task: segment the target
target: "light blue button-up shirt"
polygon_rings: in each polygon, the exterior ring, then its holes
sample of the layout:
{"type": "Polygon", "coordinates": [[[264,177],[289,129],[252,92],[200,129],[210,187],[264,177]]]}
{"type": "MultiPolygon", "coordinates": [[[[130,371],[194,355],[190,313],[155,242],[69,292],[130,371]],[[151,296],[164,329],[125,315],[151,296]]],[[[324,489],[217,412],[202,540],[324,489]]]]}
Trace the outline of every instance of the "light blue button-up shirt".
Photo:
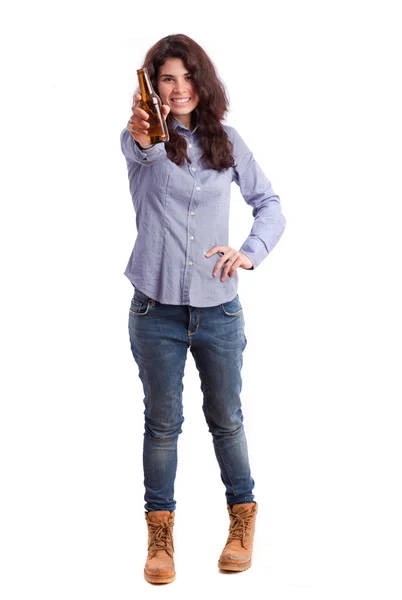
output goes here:
{"type": "Polygon", "coordinates": [[[220,281],[221,271],[215,278],[212,273],[221,255],[215,254],[208,258],[204,254],[212,247],[218,245],[228,245],[230,194],[232,181],[236,182],[246,203],[251,206],[254,220],[250,234],[239,250],[250,258],[255,269],[274,247],[283,233],[286,222],[281,210],[279,197],[274,194],[271,184],[255,160],[252,153],[234,128],[227,125],[223,126],[233,144],[236,167],[221,171],[205,168],[200,161],[202,153],[196,126],[192,132],[175,120],[174,125],[187,141],[187,153],[192,162],[179,166],[168,159],[164,142],[143,150],[135,141],[126,127],[121,134],[121,147],[127,163],[130,190],[136,215],[137,236],[125,273],[134,286],[153,299],[166,304],[189,305],[197,307],[215,306],[232,300],[237,294],[238,274],[220,281]]]}

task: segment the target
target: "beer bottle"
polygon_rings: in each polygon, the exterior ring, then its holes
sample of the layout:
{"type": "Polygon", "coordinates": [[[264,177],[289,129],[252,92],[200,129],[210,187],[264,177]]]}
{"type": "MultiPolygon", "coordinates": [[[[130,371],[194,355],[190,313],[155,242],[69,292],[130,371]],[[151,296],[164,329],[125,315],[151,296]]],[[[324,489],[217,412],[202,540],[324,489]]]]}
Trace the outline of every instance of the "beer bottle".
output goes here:
{"type": "Polygon", "coordinates": [[[159,96],[155,93],[146,66],[144,68],[137,70],[140,88],[140,92],[142,98],[137,105],[149,115],[149,128],[147,133],[149,145],[169,141],[169,135],[167,125],[161,109],[162,104],[159,96]]]}

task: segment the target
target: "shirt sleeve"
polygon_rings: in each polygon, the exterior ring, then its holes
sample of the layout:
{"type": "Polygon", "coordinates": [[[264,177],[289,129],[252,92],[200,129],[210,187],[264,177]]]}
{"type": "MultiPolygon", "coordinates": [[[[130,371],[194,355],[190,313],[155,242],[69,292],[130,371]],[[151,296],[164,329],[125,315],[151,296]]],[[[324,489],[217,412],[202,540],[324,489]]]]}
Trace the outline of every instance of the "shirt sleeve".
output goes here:
{"type": "Polygon", "coordinates": [[[134,139],[126,127],[122,132],[120,137],[121,147],[123,153],[127,160],[129,160],[146,165],[151,165],[161,158],[166,152],[164,143],[153,144],[150,148],[143,149],[134,139]]]}
{"type": "Polygon", "coordinates": [[[252,208],[254,222],[250,234],[239,250],[249,257],[253,264],[254,270],[275,246],[279,240],[285,228],[286,221],[281,211],[280,198],[274,193],[271,184],[254,158],[254,156],[236,130],[232,127],[234,136],[232,137],[236,166],[233,170],[233,180],[239,185],[241,193],[244,199],[252,208]]]}

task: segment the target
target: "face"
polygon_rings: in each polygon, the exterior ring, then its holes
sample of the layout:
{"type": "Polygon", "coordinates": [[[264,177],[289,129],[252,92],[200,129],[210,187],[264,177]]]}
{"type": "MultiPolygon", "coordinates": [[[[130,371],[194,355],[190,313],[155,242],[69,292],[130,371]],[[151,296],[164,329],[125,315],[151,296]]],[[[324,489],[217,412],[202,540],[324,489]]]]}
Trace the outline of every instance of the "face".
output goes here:
{"type": "Polygon", "coordinates": [[[183,125],[190,128],[191,118],[191,114],[199,103],[199,98],[195,92],[191,74],[187,70],[182,60],[178,58],[168,58],[159,70],[158,77],[158,90],[163,104],[169,105],[171,109],[171,114],[183,125]]]}

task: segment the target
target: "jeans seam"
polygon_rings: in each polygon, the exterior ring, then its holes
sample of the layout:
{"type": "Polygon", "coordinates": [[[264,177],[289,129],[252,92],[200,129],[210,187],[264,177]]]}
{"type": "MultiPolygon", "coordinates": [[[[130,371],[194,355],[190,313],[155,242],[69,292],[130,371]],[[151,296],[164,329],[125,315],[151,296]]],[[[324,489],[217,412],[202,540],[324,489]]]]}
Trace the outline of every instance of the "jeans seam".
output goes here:
{"type": "Polygon", "coordinates": [[[231,474],[230,472],[227,464],[222,453],[220,445],[218,441],[216,439],[216,444],[223,464],[224,464],[228,477],[233,489],[233,494],[236,495],[236,488],[231,476],[231,474]]]}
{"type": "MultiPolygon", "coordinates": [[[[234,496],[236,496],[236,487],[231,475],[228,465],[225,460],[221,448],[220,444],[217,438],[212,434],[220,457],[223,465],[224,465],[228,478],[232,487],[232,491],[234,496]]],[[[210,427],[209,420],[210,422],[208,404],[205,400],[205,396],[209,388],[205,381],[204,382],[201,377],[202,385],[204,386],[203,392],[205,407],[204,411],[207,423],[210,427]]],[[[200,375],[201,376],[201,371],[199,371],[200,375]]]]}
{"type": "Polygon", "coordinates": [[[198,330],[200,326],[200,308],[197,308],[198,317],[197,319],[196,330],[191,333],[189,329],[187,331],[189,337],[190,337],[196,333],[197,333],[198,330]]]}

